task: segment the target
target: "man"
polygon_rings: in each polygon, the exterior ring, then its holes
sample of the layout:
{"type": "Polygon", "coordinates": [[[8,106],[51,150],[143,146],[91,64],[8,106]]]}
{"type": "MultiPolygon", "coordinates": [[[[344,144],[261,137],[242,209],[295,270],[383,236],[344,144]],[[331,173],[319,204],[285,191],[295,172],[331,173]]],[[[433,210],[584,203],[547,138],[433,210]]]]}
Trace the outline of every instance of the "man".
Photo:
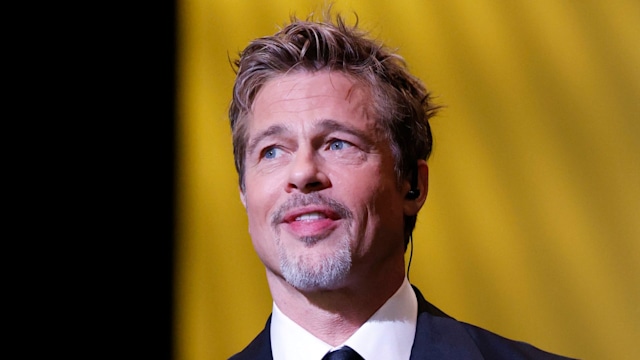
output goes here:
{"type": "Polygon", "coordinates": [[[240,55],[230,114],[236,166],[239,174],[241,198],[249,218],[249,230],[255,250],[266,267],[267,279],[274,302],[272,315],[262,333],[244,350],[231,359],[481,359],[560,358],[523,343],[515,342],[451,318],[427,302],[406,278],[404,256],[418,213],[427,198],[428,168],[426,161],[431,151],[432,141],[429,120],[437,110],[423,84],[408,72],[401,58],[354,27],[348,27],[338,15],[335,21],[300,21],[296,19],[273,36],[254,40],[240,55]]]}

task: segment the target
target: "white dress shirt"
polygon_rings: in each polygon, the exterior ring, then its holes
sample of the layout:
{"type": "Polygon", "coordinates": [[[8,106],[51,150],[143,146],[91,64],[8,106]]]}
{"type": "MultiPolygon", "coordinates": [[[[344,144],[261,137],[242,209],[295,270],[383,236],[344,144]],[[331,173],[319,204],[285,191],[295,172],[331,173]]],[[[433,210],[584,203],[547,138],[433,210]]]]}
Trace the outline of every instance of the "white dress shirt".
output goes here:
{"type": "Polygon", "coordinates": [[[392,359],[405,360],[409,359],[415,335],[417,318],[417,300],[414,292],[406,277],[399,289],[348,339],[342,344],[335,348],[312,335],[281,312],[274,302],[270,329],[271,337],[272,354],[274,360],[321,360],[326,353],[346,345],[358,352],[366,360],[385,360],[392,359]]]}

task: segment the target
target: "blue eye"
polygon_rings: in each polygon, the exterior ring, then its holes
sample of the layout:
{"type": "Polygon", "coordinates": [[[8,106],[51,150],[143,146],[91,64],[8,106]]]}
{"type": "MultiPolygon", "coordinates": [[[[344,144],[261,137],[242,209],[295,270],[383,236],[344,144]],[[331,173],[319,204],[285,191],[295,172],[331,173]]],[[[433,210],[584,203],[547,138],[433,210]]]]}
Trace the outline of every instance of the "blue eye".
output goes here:
{"type": "Polygon", "coordinates": [[[271,147],[269,148],[268,148],[264,151],[263,156],[266,159],[273,159],[277,157],[281,151],[282,150],[276,147],[271,147]]]}
{"type": "Polygon", "coordinates": [[[329,143],[329,149],[332,150],[341,150],[348,147],[352,146],[351,144],[343,140],[334,140],[329,143]]]}

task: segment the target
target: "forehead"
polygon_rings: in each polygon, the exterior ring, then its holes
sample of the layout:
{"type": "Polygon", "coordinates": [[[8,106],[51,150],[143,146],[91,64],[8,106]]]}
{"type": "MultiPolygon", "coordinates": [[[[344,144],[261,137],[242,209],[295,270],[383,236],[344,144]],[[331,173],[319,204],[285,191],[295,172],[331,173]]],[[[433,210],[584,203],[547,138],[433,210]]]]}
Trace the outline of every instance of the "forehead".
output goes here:
{"type": "Polygon", "coordinates": [[[372,98],[367,87],[346,74],[338,72],[321,71],[312,73],[308,72],[297,72],[279,76],[269,80],[258,93],[253,104],[250,119],[250,128],[263,123],[268,123],[276,121],[301,120],[310,121],[328,118],[336,120],[347,120],[352,119],[369,120],[372,106],[372,98]]]}

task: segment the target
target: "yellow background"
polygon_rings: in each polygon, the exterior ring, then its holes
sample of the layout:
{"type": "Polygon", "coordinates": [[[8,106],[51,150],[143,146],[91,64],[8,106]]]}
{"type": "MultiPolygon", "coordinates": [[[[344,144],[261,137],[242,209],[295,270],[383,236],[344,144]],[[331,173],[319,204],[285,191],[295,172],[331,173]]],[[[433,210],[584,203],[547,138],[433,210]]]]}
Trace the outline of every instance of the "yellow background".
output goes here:
{"type": "MultiPolygon", "coordinates": [[[[429,300],[454,317],[554,352],[587,359],[640,359],[640,3],[636,0],[581,1],[577,0],[501,1],[451,0],[337,1],[334,7],[352,21],[357,11],[361,26],[391,46],[399,48],[413,72],[424,81],[445,108],[433,122],[435,148],[430,163],[430,189],[427,203],[418,220],[411,278],[429,300]]],[[[321,1],[180,0],[179,5],[179,37],[178,236],[176,260],[176,358],[182,360],[223,359],[242,349],[262,328],[272,305],[262,265],[253,251],[247,231],[247,222],[238,194],[227,115],[234,75],[228,62],[253,38],[274,33],[293,13],[303,16],[323,6],[321,1]]]]}

